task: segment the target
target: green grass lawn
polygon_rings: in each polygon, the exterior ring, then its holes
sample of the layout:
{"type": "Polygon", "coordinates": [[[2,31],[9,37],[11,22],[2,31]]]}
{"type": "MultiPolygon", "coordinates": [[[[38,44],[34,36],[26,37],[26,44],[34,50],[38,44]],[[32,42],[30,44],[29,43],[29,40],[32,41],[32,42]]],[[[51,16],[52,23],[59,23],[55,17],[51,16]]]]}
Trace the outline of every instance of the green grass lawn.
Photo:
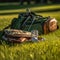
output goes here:
{"type": "MultiPolygon", "coordinates": [[[[60,60],[60,28],[59,29],[46,35],[40,35],[45,38],[45,41],[35,42],[36,43],[30,42],[25,43],[27,42],[19,44],[14,44],[10,43],[12,44],[7,44],[4,42],[3,41],[1,45],[0,46],[0,60],[60,60]]],[[[37,14],[44,16],[50,16],[57,19],[58,21],[59,28],[60,26],[60,13],[59,8],[60,10],[60,4],[56,4],[58,5],[50,5],[46,6],[48,5],[44,6],[36,6],[32,7],[32,5],[30,8],[32,11],[36,11],[37,14]],[[48,12],[45,10],[50,10],[48,12]],[[58,10],[59,11],[56,10],[57,8],[58,10]],[[54,10],[56,11],[51,11],[54,10]]],[[[2,29],[5,28],[7,26],[11,23],[12,19],[16,17],[17,18],[18,17],[18,13],[16,15],[15,12],[26,12],[25,11],[25,9],[24,9],[20,8],[22,9],[17,9],[5,10],[7,9],[3,10],[0,10],[0,14],[1,12],[0,17],[0,31],[4,30],[2,29]],[[5,15],[4,13],[8,13],[8,16],[7,14],[5,15]],[[14,14],[9,14],[12,13],[14,14]]],[[[0,34],[0,39],[1,37],[1,32],[0,34]]]]}
{"type": "Polygon", "coordinates": [[[20,12],[26,12],[26,8],[30,8],[32,10],[30,11],[39,12],[43,12],[56,11],[60,11],[60,4],[47,5],[42,5],[36,4],[38,5],[29,5],[25,6],[15,5],[11,5],[13,6],[9,5],[5,6],[6,5],[2,6],[0,4],[1,9],[0,7],[0,15],[9,14],[18,14],[20,12]]]}

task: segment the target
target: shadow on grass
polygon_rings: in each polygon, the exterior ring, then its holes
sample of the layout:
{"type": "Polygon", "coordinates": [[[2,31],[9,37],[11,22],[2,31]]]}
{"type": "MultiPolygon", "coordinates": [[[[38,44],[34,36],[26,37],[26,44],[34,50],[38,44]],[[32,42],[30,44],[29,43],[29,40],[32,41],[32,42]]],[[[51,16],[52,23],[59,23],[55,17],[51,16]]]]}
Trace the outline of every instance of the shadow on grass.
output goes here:
{"type": "Polygon", "coordinates": [[[3,40],[2,39],[3,31],[0,31],[0,43],[1,45],[3,40]]]}
{"type": "MultiPolygon", "coordinates": [[[[23,9],[27,8],[34,7],[38,7],[42,6],[40,7],[44,6],[48,6],[51,5],[49,6],[54,5],[60,5],[60,4],[35,4],[31,5],[33,4],[27,5],[22,5],[16,4],[18,5],[14,4],[16,5],[11,4],[13,5],[7,4],[9,5],[2,5],[4,4],[0,5],[0,10],[4,10],[2,11],[7,10],[13,10],[22,9],[25,8],[23,9]]],[[[33,11],[38,13],[41,12],[39,13],[49,12],[60,11],[60,8],[55,8],[57,9],[49,9],[39,10],[33,11]]],[[[17,11],[19,12],[10,12],[0,13],[0,15],[7,15],[18,14],[22,12],[17,11]]]]}
{"type": "MultiPolygon", "coordinates": [[[[46,10],[37,10],[33,12],[40,13],[49,12],[53,12],[60,11],[60,8],[56,8],[58,9],[46,10]]],[[[0,13],[0,15],[10,15],[22,13],[26,13],[24,12],[9,12],[7,13],[0,13]]]]}
{"type": "Polygon", "coordinates": [[[21,5],[18,3],[14,5],[12,4],[2,5],[4,4],[0,5],[0,10],[10,10],[14,9],[12,10],[17,9],[21,9],[26,8],[37,7],[41,7],[39,6],[43,7],[41,6],[47,6],[56,5],[60,5],[60,4],[35,4],[25,5],[21,5]]]}
{"type": "Polygon", "coordinates": [[[41,6],[45,6],[43,5],[36,4],[38,5],[33,4],[35,5],[4,5],[0,6],[0,10],[10,10],[14,9],[12,10],[17,9],[21,9],[31,7],[41,6]]]}

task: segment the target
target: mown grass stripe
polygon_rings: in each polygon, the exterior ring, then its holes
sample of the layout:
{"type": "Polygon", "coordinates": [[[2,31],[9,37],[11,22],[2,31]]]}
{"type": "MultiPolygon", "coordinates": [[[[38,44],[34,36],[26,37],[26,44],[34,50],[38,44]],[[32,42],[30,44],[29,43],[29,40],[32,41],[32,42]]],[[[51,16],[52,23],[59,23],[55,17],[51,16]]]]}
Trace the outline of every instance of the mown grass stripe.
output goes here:
{"type": "MultiPolygon", "coordinates": [[[[39,6],[35,7],[37,6],[33,7],[30,7],[31,11],[42,11],[49,10],[53,10],[60,9],[60,5],[52,5],[48,6],[40,6],[42,7],[39,6]]],[[[26,12],[26,9],[13,9],[11,10],[0,10],[0,13],[6,13],[19,12],[26,12]]]]}
{"type": "MultiPolygon", "coordinates": [[[[52,9],[52,10],[47,9],[49,10],[44,10],[32,11],[38,13],[50,12],[55,12],[60,11],[60,8],[56,9],[52,9]]],[[[0,15],[10,15],[22,13],[26,13],[24,12],[20,12],[22,11],[18,12],[12,12],[0,13],[0,15]]]]}

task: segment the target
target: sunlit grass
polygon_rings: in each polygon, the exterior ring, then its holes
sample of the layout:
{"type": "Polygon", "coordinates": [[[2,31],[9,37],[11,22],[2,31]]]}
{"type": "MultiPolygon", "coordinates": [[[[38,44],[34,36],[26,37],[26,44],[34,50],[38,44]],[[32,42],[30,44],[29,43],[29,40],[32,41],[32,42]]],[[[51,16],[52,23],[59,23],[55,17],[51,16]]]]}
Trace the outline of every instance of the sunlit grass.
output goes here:
{"type": "MultiPolygon", "coordinates": [[[[25,8],[30,8],[32,12],[33,11],[42,11],[49,10],[60,9],[60,4],[56,5],[53,5],[43,6],[31,7],[27,7],[25,8]]],[[[26,9],[22,8],[24,9],[19,8],[21,9],[17,9],[5,10],[0,10],[0,13],[9,13],[12,12],[10,13],[15,12],[26,12],[26,9]]],[[[18,7],[18,6],[17,5],[17,7],[18,7]]]]}
{"type": "Polygon", "coordinates": [[[13,46],[5,45],[7,44],[0,45],[0,59],[6,60],[10,59],[8,60],[18,60],[16,59],[21,60],[40,60],[40,59],[44,60],[48,59],[46,60],[54,60],[52,59],[57,60],[59,60],[60,58],[60,54],[59,56],[60,52],[60,40],[48,40],[50,41],[46,40],[48,41],[44,41],[33,43],[27,43],[17,44],[13,46]]]}
{"type": "MultiPolygon", "coordinates": [[[[43,38],[45,38],[45,41],[35,42],[34,44],[33,42],[27,42],[27,43],[26,42],[25,43],[21,43],[21,44],[13,44],[13,43],[8,43],[7,44],[5,42],[2,42],[2,44],[0,45],[0,60],[60,60],[60,28],[57,30],[46,35],[39,35],[39,36],[42,36],[43,38]]],[[[13,15],[0,15],[0,31],[3,30],[3,28],[5,28],[7,26],[12,23],[11,22],[13,18],[18,18],[18,14],[13,14],[13,15]]],[[[49,16],[53,18],[56,18],[58,22],[59,26],[60,27],[60,11],[55,11],[55,12],[44,12],[44,13],[40,13],[40,12],[38,13],[36,13],[45,17],[45,16],[49,16]]],[[[21,9],[21,11],[20,10],[6,10],[6,11],[0,11],[1,13],[5,13],[5,12],[18,12],[19,11],[19,12],[22,12],[25,11],[25,9],[21,9]]],[[[51,5],[51,7],[49,9],[53,9],[53,8],[60,8],[59,6],[58,7],[55,5],[55,6],[53,6],[51,5]]],[[[39,10],[40,9],[40,7],[34,7],[34,8],[31,8],[31,10],[35,10],[35,8],[37,8],[36,10],[39,10]]],[[[41,9],[45,9],[46,8],[47,10],[49,6],[44,6],[45,8],[41,7],[41,9]]]]}

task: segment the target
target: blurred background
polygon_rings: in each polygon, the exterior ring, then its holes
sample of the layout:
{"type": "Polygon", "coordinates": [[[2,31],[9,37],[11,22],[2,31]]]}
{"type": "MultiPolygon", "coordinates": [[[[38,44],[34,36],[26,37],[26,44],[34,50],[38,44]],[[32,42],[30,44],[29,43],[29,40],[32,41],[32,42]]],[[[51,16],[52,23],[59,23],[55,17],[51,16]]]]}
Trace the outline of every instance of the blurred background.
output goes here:
{"type": "Polygon", "coordinates": [[[32,3],[37,3],[35,4],[40,3],[41,4],[52,3],[60,3],[60,0],[0,0],[0,2],[21,2],[19,3],[23,5],[25,1],[26,2],[29,4],[32,3]]]}

